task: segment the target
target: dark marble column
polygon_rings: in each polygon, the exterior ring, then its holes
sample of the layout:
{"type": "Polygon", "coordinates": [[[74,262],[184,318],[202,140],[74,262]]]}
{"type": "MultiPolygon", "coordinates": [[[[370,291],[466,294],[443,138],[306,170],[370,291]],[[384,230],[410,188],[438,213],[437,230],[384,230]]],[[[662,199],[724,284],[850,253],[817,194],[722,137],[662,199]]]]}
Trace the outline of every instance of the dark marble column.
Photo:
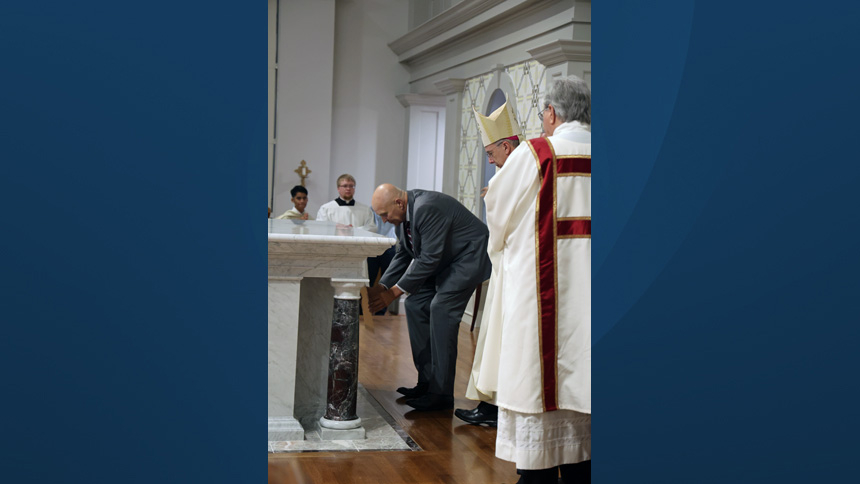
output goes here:
{"type": "Polygon", "coordinates": [[[325,418],[334,421],[345,421],[357,419],[356,410],[358,373],[359,333],[359,300],[334,299],[334,303],[332,324],[327,397],[325,418]]]}
{"type": "Polygon", "coordinates": [[[366,284],[366,280],[344,280],[332,279],[332,284],[335,288],[331,333],[328,382],[325,414],[320,420],[322,439],[345,439],[364,438],[364,430],[361,426],[361,419],[356,415],[357,399],[359,342],[359,316],[360,288],[366,284]]]}

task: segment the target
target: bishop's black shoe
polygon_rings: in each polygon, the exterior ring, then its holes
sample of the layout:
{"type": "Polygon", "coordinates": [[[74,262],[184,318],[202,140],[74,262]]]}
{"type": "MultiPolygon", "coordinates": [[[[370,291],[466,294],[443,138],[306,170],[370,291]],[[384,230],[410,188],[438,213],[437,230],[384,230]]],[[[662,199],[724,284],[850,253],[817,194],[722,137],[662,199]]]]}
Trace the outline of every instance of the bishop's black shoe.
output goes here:
{"type": "Polygon", "coordinates": [[[497,427],[498,411],[498,407],[494,405],[484,402],[480,402],[476,408],[471,410],[461,409],[456,409],[454,415],[466,422],[473,425],[486,425],[490,427],[497,427]]]}
{"type": "Polygon", "coordinates": [[[406,401],[406,404],[419,411],[428,411],[452,409],[454,400],[452,396],[441,395],[437,394],[428,393],[420,397],[412,399],[406,401]]]}
{"type": "Polygon", "coordinates": [[[516,484],[558,484],[562,482],[559,477],[559,467],[553,467],[553,468],[538,470],[527,470],[517,469],[517,473],[521,476],[520,477],[516,484]]]}
{"type": "Polygon", "coordinates": [[[420,397],[426,394],[429,388],[429,383],[423,383],[419,382],[416,386],[411,388],[405,387],[398,387],[397,392],[407,397],[411,398],[415,398],[420,397]]]}

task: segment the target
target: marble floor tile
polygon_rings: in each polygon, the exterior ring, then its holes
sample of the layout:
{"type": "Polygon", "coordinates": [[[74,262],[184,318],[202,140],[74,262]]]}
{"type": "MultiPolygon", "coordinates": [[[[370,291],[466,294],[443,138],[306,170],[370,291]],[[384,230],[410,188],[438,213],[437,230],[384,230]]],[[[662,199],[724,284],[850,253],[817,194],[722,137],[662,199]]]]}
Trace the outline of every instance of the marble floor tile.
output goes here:
{"type": "Polygon", "coordinates": [[[272,442],[273,452],[309,452],[332,451],[357,451],[356,447],[351,441],[341,440],[335,440],[331,441],[290,441],[272,442]]]}
{"type": "Polygon", "coordinates": [[[305,441],[269,441],[269,453],[294,452],[322,452],[331,451],[342,452],[398,450],[402,451],[421,450],[415,443],[396,423],[364,388],[359,384],[357,403],[357,412],[366,431],[366,438],[361,440],[344,440],[324,441],[320,439],[319,431],[315,428],[316,420],[302,422],[305,429],[305,441]]]}
{"type": "Polygon", "coordinates": [[[357,450],[410,450],[409,446],[400,437],[395,435],[394,437],[387,437],[353,441],[354,444],[357,450]]]}

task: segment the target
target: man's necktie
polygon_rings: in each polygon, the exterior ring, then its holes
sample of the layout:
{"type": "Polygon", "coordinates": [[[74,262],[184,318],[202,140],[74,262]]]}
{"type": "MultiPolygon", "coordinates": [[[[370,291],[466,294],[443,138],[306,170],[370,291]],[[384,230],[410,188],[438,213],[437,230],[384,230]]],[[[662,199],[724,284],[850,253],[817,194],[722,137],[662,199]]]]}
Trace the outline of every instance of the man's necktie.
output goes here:
{"type": "Polygon", "coordinates": [[[410,222],[406,221],[408,222],[404,222],[404,229],[407,236],[407,242],[408,240],[409,248],[412,249],[413,248],[413,244],[411,232],[410,222]]]}

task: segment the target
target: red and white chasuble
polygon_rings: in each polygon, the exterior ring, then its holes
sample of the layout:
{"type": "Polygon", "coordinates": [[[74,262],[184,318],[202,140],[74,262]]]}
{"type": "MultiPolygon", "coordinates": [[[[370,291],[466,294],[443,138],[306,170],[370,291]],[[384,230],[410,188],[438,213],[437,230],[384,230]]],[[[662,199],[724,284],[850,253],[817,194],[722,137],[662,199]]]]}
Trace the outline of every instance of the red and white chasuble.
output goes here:
{"type": "Polygon", "coordinates": [[[516,461],[519,468],[543,468],[590,458],[591,356],[591,144],[572,141],[568,134],[589,128],[574,122],[560,125],[551,137],[530,140],[518,146],[491,180],[485,199],[490,236],[488,250],[493,266],[475,357],[466,396],[472,399],[489,401],[500,407],[499,432],[496,456],[516,461]],[[504,410],[537,418],[538,426],[564,416],[547,414],[559,410],[577,412],[570,418],[583,420],[571,439],[588,440],[587,447],[576,451],[572,461],[570,455],[538,459],[531,465],[509,455],[501,455],[504,410]]]}

